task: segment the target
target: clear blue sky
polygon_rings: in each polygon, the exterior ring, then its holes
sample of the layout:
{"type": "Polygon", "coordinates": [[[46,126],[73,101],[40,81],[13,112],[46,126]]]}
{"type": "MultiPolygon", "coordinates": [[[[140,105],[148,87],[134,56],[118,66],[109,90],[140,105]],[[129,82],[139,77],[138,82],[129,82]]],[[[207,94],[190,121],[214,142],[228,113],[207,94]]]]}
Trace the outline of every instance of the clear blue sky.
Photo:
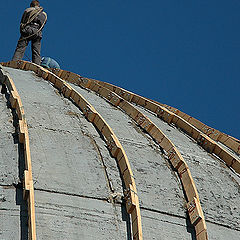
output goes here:
{"type": "MultiPolygon", "coordinates": [[[[175,0],[164,1],[158,0],[93,0],[57,1],[41,0],[41,4],[48,14],[48,21],[44,31],[42,45],[42,55],[52,57],[60,63],[62,69],[73,71],[81,75],[109,82],[127,89],[141,95],[178,108],[192,116],[211,126],[240,139],[240,104],[239,100],[240,90],[240,0],[203,0],[199,1],[175,0]]],[[[19,21],[24,10],[31,2],[26,0],[16,1],[3,0],[1,4],[1,10],[0,19],[2,36],[0,40],[1,48],[1,61],[7,61],[11,59],[19,36],[19,21]]],[[[26,53],[30,56],[30,48],[26,53]]]]}

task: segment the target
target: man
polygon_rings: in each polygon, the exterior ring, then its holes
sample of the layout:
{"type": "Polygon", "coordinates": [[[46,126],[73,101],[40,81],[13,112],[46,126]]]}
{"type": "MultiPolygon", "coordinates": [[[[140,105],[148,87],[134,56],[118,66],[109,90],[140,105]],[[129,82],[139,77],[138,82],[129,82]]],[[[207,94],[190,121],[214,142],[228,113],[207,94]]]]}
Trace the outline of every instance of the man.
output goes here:
{"type": "Polygon", "coordinates": [[[47,14],[44,12],[42,7],[40,7],[40,4],[38,0],[35,0],[31,2],[30,7],[25,10],[22,17],[20,27],[20,31],[21,35],[19,40],[13,57],[12,60],[20,60],[23,58],[25,50],[28,45],[29,41],[31,41],[32,55],[32,62],[38,64],[39,66],[41,62],[41,58],[40,54],[41,48],[42,30],[47,20],[47,14]]]}

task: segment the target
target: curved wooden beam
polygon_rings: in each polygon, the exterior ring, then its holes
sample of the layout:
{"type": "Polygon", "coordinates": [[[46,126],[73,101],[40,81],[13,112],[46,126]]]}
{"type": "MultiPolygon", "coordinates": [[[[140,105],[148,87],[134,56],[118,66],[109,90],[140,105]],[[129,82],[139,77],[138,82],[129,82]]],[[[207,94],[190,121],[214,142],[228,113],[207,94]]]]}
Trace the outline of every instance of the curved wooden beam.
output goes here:
{"type": "Polygon", "coordinates": [[[87,100],[79,93],[70,86],[70,85],[53,73],[35,64],[23,61],[12,61],[3,65],[10,67],[25,70],[31,70],[35,72],[38,76],[46,80],[51,82],[65,97],[71,99],[81,110],[85,116],[102,134],[107,144],[108,149],[117,162],[126,188],[124,192],[126,203],[126,207],[127,211],[131,216],[132,227],[133,237],[134,240],[142,240],[142,228],[140,210],[139,201],[137,193],[137,190],[134,178],[127,155],[126,155],[125,151],[111,128],[103,118],[87,100]]]}
{"type": "Polygon", "coordinates": [[[24,150],[25,166],[23,184],[23,197],[28,203],[28,234],[30,240],[36,240],[36,230],[35,213],[34,190],[32,174],[31,156],[30,151],[30,147],[28,129],[23,106],[20,97],[13,81],[9,75],[5,74],[3,70],[0,70],[2,75],[4,79],[2,83],[6,85],[10,94],[10,99],[11,107],[16,110],[19,122],[19,142],[24,145],[24,150]]]}
{"type": "MultiPolygon", "coordinates": [[[[164,149],[169,160],[177,172],[182,183],[187,199],[187,208],[191,223],[195,226],[197,240],[208,240],[207,229],[205,220],[203,212],[201,206],[198,193],[190,171],[187,164],[175,146],[167,137],[152,121],[133,106],[133,105],[111,90],[100,85],[98,81],[90,80],[92,79],[82,78],[78,75],[73,73],[61,70],[55,70],[54,72],[59,76],[67,81],[92,90],[97,93],[104,98],[113,105],[120,108],[128,115],[143,129],[164,149]]],[[[127,97],[131,97],[128,94],[127,97]]]]}

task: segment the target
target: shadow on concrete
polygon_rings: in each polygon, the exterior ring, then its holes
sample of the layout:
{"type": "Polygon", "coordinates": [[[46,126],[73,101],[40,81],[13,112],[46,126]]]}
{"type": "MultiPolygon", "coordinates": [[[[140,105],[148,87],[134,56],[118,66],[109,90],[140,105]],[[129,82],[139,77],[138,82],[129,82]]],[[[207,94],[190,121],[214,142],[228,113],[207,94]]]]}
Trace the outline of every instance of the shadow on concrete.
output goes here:
{"type": "Polygon", "coordinates": [[[28,214],[27,203],[23,198],[23,190],[21,185],[17,185],[16,188],[16,204],[20,206],[20,231],[21,229],[20,237],[21,235],[20,240],[28,240],[28,214]]]}
{"type": "Polygon", "coordinates": [[[127,240],[132,240],[131,227],[130,216],[127,212],[125,204],[125,203],[124,201],[121,205],[122,220],[126,222],[127,234],[127,240]]]}
{"type": "Polygon", "coordinates": [[[192,240],[196,240],[197,239],[196,236],[196,232],[194,227],[191,223],[188,214],[186,220],[187,232],[191,234],[191,238],[192,240]]]}
{"type": "Polygon", "coordinates": [[[13,118],[13,125],[15,129],[15,131],[12,135],[14,141],[15,142],[13,143],[18,145],[18,177],[21,183],[15,184],[16,192],[16,205],[20,205],[20,236],[21,236],[20,240],[28,240],[28,210],[27,203],[28,202],[23,199],[23,188],[22,184],[23,180],[25,165],[24,152],[24,148],[23,144],[19,143],[18,124],[18,118],[16,110],[11,107],[10,98],[10,94],[6,91],[4,92],[7,102],[7,106],[11,111],[13,118]]]}

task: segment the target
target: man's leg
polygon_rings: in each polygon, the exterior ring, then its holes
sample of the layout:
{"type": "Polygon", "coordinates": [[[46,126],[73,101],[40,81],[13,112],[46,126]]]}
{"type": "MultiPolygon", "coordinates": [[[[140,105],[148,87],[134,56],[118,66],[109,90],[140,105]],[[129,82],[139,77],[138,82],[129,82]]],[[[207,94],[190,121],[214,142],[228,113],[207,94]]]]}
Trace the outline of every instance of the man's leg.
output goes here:
{"type": "Polygon", "coordinates": [[[18,42],[17,45],[14,55],[12,59],[13,60],[21,60],[23,57],[27,46],[29,41],[27,39],[23,40],[21,40],[20,41],[21,37],[18,42]]]}
{"type": "Polygon", "coordinates": [[[32,59],[33,63],[35,63],[39,65],[41,64],[41,57],[40,53],[41,49],[41,38],[35,38],[37,39],[33,39],[32,42],[32,59]]]}

